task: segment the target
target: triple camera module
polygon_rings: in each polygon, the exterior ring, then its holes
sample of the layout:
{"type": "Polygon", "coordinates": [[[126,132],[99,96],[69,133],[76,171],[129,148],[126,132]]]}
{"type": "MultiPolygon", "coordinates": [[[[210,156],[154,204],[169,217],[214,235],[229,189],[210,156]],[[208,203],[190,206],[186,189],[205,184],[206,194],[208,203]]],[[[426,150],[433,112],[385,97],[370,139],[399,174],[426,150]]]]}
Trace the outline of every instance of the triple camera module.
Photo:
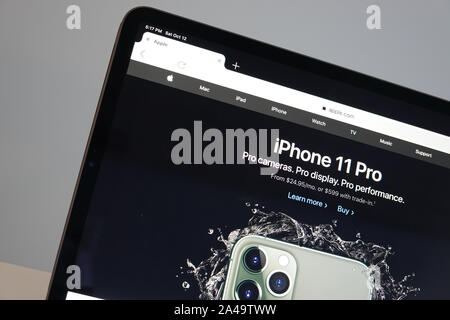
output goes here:
{"type": "MultiPolygon", "coordinates": [[[[272,294],[276,296],[282,296],[289,290],[290,282],[288,275],[281,271],[273,271],[265,280],[262,284],[252,279],[247,279],[242,281],[237,285],[236,292],[237,298],[240,300],[258,300],[261,296],[261,286],[265,286],[269,291],[272,294]]],[[[247,249],[243,255],[242,261],[246,269],[251,273],[255,274],[260,273],[265,267],[267,263],[267,259],[265,253],[257,247],[253,247],[248,249],[247,249]]]]}
{"type": "Polygon", "coordinates": [[[250,234],[242,237],[233,245],[226,277],[221,294],[222,300],[288,300],[347,299],[366,300],[372,298],[372,287],[369,268],[364,264],[358,261],[304,247],[291,243],[257,235],[250,234]]]}

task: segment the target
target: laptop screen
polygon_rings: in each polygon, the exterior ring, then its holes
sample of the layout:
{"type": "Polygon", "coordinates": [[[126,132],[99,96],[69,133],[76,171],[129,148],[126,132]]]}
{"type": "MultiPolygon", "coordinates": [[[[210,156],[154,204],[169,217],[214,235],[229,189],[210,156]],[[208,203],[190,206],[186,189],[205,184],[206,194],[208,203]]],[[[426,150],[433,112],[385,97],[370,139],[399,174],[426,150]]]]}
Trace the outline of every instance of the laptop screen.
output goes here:
{"type": "Polygon", "coordinates": [[[163,25],[146,23],[140,26],[116,100],[108,129],[103,134],[104,148],[98,161],[86,158],[83,174],[95,169],[96,174],[77,240],[65,236],[62,249],[72,252],[73,260],[59,259],[60,270],[81,270],[81,279],[69,279],[71,272],[56,273],[52,285],[63,289],[65,298],[89,297],[103,299],[235,299],[239,300],[300,299],[406,299],[449,298],[450,271],[450,205],[448,201],[450,173],[450,117],[413,103],[351,84],[344,79],[328,77],[308,69],[273,60],[208,39],[163,25]]]}

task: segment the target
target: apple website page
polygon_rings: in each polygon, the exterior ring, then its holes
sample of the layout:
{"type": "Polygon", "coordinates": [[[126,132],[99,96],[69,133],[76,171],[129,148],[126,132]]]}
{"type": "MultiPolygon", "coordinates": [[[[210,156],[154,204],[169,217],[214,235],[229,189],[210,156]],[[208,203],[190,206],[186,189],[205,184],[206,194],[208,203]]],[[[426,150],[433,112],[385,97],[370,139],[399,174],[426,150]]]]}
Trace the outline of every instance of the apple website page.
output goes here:
{"type": "MultiPolygon", "coordinates": [[[[450,138],[445,132],[367,111],[361,108],[278,84],[244,73],[245,63],[233,60],[224,54],[185,42],[182,36],[146,25],[141,38],[136,41],[120,92],[102,161],[98,164],[99,170],[74,264],[82,270],[81,289],[69,291],[68,299],[81,295],[103,299],[228,299],[234,300],[311,299],[417,299],[450,298],[450,206],[449,202],[450,160],[450,138]]],[[[430,116],[431,111],[421,110],[423,122],[430,116]]],[[[354,96],[371,98],[360,92],[354,96]]],[[[299,79],[307,84],[308,78],[299,79]]]]}

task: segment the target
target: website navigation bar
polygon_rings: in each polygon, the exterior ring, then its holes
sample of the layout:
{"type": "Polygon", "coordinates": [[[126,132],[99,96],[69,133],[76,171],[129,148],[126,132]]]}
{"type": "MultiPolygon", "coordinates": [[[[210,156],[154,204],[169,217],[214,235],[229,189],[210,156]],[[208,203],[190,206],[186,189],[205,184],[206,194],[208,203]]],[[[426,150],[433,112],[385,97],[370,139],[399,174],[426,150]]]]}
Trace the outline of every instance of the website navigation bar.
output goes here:
{"type": "Polygon", "coordinates": [[[131,60],[140,62],[181,74],[223,87],[243,92],[247,94],[269,100],[275,103],[322,116],[385,135],[389,135],[394,138],[428,147],[428,148],[450,154],[450,137],[442,134],[369,112],[344,104],[257,78],[246,75],[236,71],[225,68],[226,57],[222,54],[148,32],[144,32],[141,41],[135,43],[131,56],[131,60]]]}
{"type": "Polygon", "coordinates": [[[131,60],[127,71],[129,75],[164,85],[219,101],[232,105],[311,128],[369,145],[448,168],[450,168],[450,154],[445,153],[431,148],[386,135],[313,113],[277,103],[273,101],[221,86],[198,79],[136,61],[131,60]]]}

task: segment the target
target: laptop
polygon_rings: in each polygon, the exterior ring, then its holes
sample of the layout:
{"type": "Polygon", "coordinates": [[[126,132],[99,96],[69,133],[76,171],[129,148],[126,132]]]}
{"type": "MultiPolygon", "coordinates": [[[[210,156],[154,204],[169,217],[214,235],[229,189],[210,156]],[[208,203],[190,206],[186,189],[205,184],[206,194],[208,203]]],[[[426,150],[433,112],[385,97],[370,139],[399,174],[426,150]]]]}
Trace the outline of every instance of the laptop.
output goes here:
{"type": "Polygon", "coordinates": [[[70,208],[48,292],[48,299],[195,299],[222,300],[401,299],[449,298],[450,240],[450,205],[448,201],[450,173],[450,107],[449,102],[317,60],[151,8],[141,7],[131,11],[124,17],[118,33],[70,208]]]}

